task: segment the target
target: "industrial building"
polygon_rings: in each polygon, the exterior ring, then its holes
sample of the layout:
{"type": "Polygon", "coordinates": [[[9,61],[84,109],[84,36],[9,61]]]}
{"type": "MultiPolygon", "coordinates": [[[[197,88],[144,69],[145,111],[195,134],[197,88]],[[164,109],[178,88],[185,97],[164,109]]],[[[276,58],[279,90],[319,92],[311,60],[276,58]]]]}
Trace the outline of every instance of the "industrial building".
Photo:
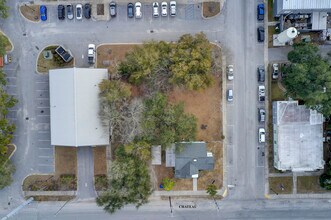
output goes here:
{"type": "Polygon", "coordinates": [[[303,105],[299,105],[298,101],[277,101],[272,103],[273,119],[273,138],[274,160],[274,167],[279,170],[284,171],[288,170],[296,172],[312,171],[324,168],[323,151],[323,115],[314,110],[312,110],[303,105]]]}

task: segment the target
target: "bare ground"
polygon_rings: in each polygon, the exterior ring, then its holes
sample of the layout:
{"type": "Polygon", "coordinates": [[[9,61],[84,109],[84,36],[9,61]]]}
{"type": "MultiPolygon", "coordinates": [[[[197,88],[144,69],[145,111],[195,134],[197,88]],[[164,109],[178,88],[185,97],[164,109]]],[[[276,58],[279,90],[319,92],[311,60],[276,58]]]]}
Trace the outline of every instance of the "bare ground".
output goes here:
{"type": "Polygon", "coordinates": [[[202,3],[203,9],[203,15],[206,19],[207,18],[213,17],[219,14],[220,12],[221,7],[221,3],[218,1],[214,2],[204,2],[202,3]]]}
{"type": "Polygon", "coordinates": [[[94,163],[94,175],[107,175],[107,171],[106,154],[106,146],[98,146],[94,148],[93,147],[94,163]]]}
{"type": "Polygon", "coordinates": [[[56,146],[55,149],[55,175],[57,179],[60,175],[67,174],[72,174],[77,176],[77,148],[75,147],[60,146],[56,146]]]}
{"type": "Polygon", "coordinates": [[[29,5],[25,4],[25,5],[20,6],[20,10],[23,16],[27,19],[31,21],[35,21],[35,22],[40,20],[40,11],[39,9],[40,5],[29,5]]]}

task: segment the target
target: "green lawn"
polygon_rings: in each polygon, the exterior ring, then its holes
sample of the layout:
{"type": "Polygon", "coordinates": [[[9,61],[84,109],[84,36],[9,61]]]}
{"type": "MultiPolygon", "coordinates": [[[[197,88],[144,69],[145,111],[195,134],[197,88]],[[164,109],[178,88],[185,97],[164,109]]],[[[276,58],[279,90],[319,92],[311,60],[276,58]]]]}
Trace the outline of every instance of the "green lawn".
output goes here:
{"type": "Polygon", "coordinates": [[[272,82],[271,85],[271,100],[274,101],[279,101],[284,100],[286,99],[285,92],[279,88],[278,84],[276,83],[278,82],[272,82]]]}
{"type": "Polygon", "coordinates": [[[274,21],[273,12],[273,1],[272,0],[268,0],[268,21],[274,21]]]}
{"type": "Polygon", "coordinates": [[[288,177],[288,176],[284,177],[269,177],[269,193],[272,194],[277,194],[275,193],[282,194],[291,194],[293,189],[293,181],[292,176],[288,177]]]}
{"type": "Polygon", "coordinates": [[[319,176],[298,176],[297,179],[297,192],[300,193],[330,193],[330,191],[326,190],[321,187],[320,186],[319,180],[319,176]]]}
{"type": "Polygon", "coordinates": [[[0,31],[0,37],[3,42],[4,42],[5,50],[7,51],[11,51],[12,49],[12,45],[9,40],[7,36],[6,36],[2,33],[0,31]]]}

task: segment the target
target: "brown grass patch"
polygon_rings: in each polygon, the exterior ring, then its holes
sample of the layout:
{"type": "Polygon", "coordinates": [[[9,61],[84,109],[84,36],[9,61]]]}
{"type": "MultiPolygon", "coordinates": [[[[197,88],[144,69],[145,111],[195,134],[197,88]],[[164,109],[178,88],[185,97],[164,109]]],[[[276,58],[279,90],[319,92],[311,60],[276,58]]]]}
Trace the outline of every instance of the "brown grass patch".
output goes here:
{"type": "Polygon", "coordinates": [[[43,55],[43,52],[40,53],[37,62],[37,71],[40,73],[49,73],[47,72],[51,69],[64,68],[73,67],[74,65],[74,58],[69,62],[67,63],[63,61],[64,62],[60,63],[57,60],[56,62],[55,56],[59,56],[60,55],[56,54],[55,49],[59,46],[50,46],[44,49],[45,50],[49,50],[51,51],[53,55],[53,59],[45,59],[43,55]]]}
{"type": "Polygon", "coordinates": [[[71,200],[75,198],[75,196],[33,196],[35,202],[36,201],[67,201],[71,200]]]}
{"type": "Polygon", "coordinates": [[[94,175],[107,175],[107,170],[106,153],[106,146],[98,146],[93,148],[94,162],[94,175]]]}
{"type": "Polygon", "coordinates": [[[132,51],[135,45],[102,45],[97,48],[97,67],[100,68],[108,68],[108,70],[111,74],[115,70],[117,66],[120,61],[124,60],[126,53],[132,51]],[[109,65],[106,65],[108,61],[109,65]]]}
{"type": "Polygon", "coordinates": [[[319,176],[297,176],[297,192],[300,193],[329,193],[330,191],[325,189],[320,186],[319,176]]]}
{"type": "Polygon", "coordinates": [[[288,177],[269,177],[269,193],[272,194],[277,194],[275,193],[282,194],[291,194],[293,189],[293,180],[292,176],[288,177]],[[282,191],[282,187],[283,185],[283,189],[282,191]]]}
{"type": "Polygon", "coordinates": [[[55,175],[57,179],[60,175],[66,174],[70,174],[77,175],[77,148],[75,147],[70,147],[64,146],[66,147],[60,146],[55,146],[55,175]]]}
{"type": "Polygon", "coordinates": [[[207,142],[213,141],[217,141],[221,140],[222,133],[221,106],[222,93],[221,86],[219,79],[215,77],[215,83],[213,86],[202,91],[190,91],[182,89],[177,87],[171,92],[170,92],[168,97],[170,102],[176,103],[180,102],[184,102],[185,106],[184,105],[185,112],[193,114],[197,119],[197,136],[196,140],[201,140],[207,142]],[[207,126],[204,130],[203,126],[207,126]]]}
{"type": "Polygon", "coordinates": [[[210,185],[215,179],[214,185],[216,185],[218,189],[221,189],[223,185],[222,186],[223,180],[223,144],[220,142],[210,142],[208,143],[207,144],[207,150],[208,152],[212,152],[214,157],[215,162],[214,166],[214,170],[210,171],[201,171],[199,172],[198,185],[198,190],[206,190],[207,186],[210,185]]]}
{"type": "Polygon", "coordinates": [[[20,10],[23,16],[27,19],[31,21],[39,21],[40,19],[40,5],[29,5],[25,4],[22,6],[20,6],[20,10]]]}
{"type": "Polygon", "coordinates": [[[220,12],[220,2],[216,1],[218,2],[204,2],[202,3],[203,11],[203,17],[208,18],[213,17],[219,14],[220,12]]]}
{"type": "Polygon", "coordinates": [[[97,15],[104,15],[104,4],[97,4],[97,15]]]}

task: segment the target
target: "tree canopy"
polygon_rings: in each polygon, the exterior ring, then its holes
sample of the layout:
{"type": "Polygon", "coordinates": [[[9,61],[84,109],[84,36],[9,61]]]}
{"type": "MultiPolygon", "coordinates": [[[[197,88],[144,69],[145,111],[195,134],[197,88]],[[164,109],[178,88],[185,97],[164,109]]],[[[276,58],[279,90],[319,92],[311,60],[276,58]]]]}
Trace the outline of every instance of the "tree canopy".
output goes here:
{"type": "Polygon", "coordinates": [[[128,53],[125,60],[119,64],[119,73],[128,79],[132,84],[139,84],[148,82],[158,88],[163,87],[170,83],[172,85],[182,85],[188,89],[193,90],[203,89],[209,87],[213,82],[213,78],[211,72],[212,59],[211,56],[211,46],[207,38],[202,32],[194,36],[187,34],[182,36],[177,43],[171,44],[162,41],[158,42],[154,41],[144,43],[142,46],[135,47],[132,52],[128,53]]]}
{"type": "Polygon", "coordinates": [[[0,0],[0,17],[5,19],[6,18],[9,16],[8,12],[9,8],[6,4],[6,0],[0,0]]]}
{"type": "Polygon", "coordinates": [[[304,101],[305,105],[320,112],[327,117],[331,115],[331,73],[330,66],[327,61],[322,58],[318,53],[318,47],[312,44],[296,44],[293,51],[289,52],[288,57],[289,61],[291,61],[291,65],[289,65],[282,70],[286,73],[286,76],[284,82],[288,95],[294,98],[299,99],[304,101]]]}
{"type": "Polygon", "coordinates": [[[116,151],[116,160],[112,162],[111,169],[109,176],[110,188],[96,199],[97,204],[104,207],[107,212],[113,213],[117,210],[121,209],[124,205],[129,204],[135,204],[137,208],[144,204],[148,202],[148,198],[152,193],[149,173],[146,162],[142,160],[134,154],[128,153],[122,145],[116,151]]]}
{"type": "Polygon", "coordinates": [[[164,148],[168,147],[173,143],[183,141],[190,141],[194,140],[196,135],[197,119],[192,115],[184,113],[184,107],[183,103],[177,104],[172,104],[168,103],[167,97],[161,93],[157,93],[151,98],[145,101],[145,110],[143,114],[142,124],[143,130],[143,134],[146,140],[153,145],[160,145],[164,148]]]}

